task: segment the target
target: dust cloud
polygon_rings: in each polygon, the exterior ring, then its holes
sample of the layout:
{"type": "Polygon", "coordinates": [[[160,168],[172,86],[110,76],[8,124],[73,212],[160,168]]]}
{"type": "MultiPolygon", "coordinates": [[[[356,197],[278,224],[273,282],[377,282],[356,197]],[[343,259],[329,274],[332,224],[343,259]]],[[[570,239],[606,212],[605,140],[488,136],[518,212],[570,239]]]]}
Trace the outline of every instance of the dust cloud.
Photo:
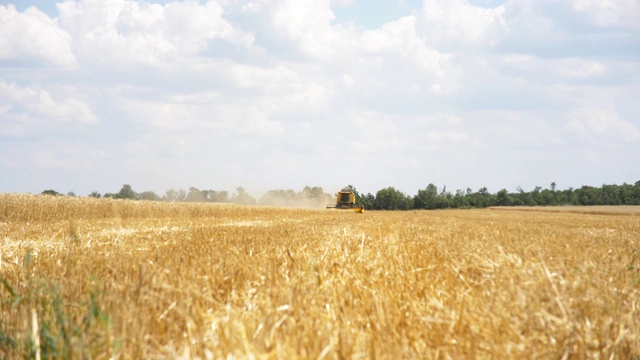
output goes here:
{"type": "Polygon", "coordinates": [[[321,187],[305,187],[302,191],[298,192],[291,190],[271,190],[264,194],[258,201],[258,205],[285,207],[308,208],[325,208],[327,204],[335,204],[334,196],[324,192],[321,187]]]}

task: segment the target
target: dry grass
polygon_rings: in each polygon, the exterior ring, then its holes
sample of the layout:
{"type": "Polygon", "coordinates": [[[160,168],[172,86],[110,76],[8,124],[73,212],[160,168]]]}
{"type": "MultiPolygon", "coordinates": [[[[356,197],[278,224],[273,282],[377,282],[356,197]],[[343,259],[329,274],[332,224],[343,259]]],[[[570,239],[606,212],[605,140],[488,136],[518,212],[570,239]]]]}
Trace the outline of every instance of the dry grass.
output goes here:
{"type": "Polygon", "coordinates": [[[478,210],[355,213],[350,211],[289,209],[203,204],[175,204],[0,194],[0,357],[43,356],[81,358],[312,358],[316,359],[361,358],[596,358],[640,359],[640,221],[637,215],[611,215],[478,210]]]}
{"type": "Polygon", "coordinates": [[[491,207],[492,210],[506,210],[510,211],[517,210],[522,211],[545,212],[568,213],[589,214],[612,215],[640,215],[640,206],[634,205],[621,205],[619,206],[545,206],[537,206],[531,207],[527,206],[509,207],[491,207]]]}

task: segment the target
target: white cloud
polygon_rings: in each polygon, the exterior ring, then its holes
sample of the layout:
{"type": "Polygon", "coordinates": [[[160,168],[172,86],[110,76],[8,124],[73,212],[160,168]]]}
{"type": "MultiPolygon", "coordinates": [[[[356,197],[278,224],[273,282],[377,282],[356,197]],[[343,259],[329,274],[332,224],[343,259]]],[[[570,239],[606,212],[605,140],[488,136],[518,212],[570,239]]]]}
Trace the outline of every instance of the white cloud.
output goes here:
{"type": "Polygon", "coordinates": [[[634,14],[634,3],[580,2],[426,0],[421,7],[379,17],[365,26],[357,20],[371,14],[358,12],[351,21],[335,21],[333,10],[359,10],[350,0],[155,1],[135,0],[68,0],[58,3],[57,19],[34,8],[20,12],[11,6],[1,7],[0,40],[0,136],[14,137],[16,141],[0,142],[0,170],[24,174],[11,189],[33,184],[38,192],[51,186],[40,181],[56,173],[60,184],[84,183],[78,192],[117,191],[124,181],[142,190],[195,186],[231,190],[237,185],[262,191],[308,185],[341,186],[350,183],[371,192],[390,185],[409,193],[432,182],[452,189],[490,187],[514,189],[558,181],[561,186],[627,181],[640,164],[629,164],[628,154],[640,153],[638,64],[637,29],[623,13],[634,14]],[[606,175],[574,169],[589,169],[594,163],[580,155],[599,153],[598,165],[607,168],[606,175]],[[349,164],[349,171],[335,171],[336,160],[349,164]],[[74,162],[94,171],[75,172],[74,162]],[[21,41],[8,36],[22,33],[21,41]]]}
{"type": "Polygon", "coordinates": [[[464,132],[448,131],[429,131],[426,135],[426,140],[430,142],[438,143],[443,142],[461,142],[470,141],[470,136],[464,132]]]}
{"type": "Polygon", "coordinates": [[[272,99],[264,99],[259,102],[260,106],[276,117],[283,117],[291,119],[300,116],[299,109],[305,109],[305,113],[318,114],[322,114],[329,111],[333,97],[333,89],[321,84],[313,82],[305,83],[301,82],[298,86],[297,89],[279,97],[272,99]]]}
{"type": "Polygon", "coordinates": [[[32,7],[23,12],[18,12],[13,4],[5,6],[0,5],[0,59],[18,60],[22,61],[34,59],[40,59],[52,64],[65,67],[72,67],[76,65],[76,59],[71,50],[71,36],[59,27],[57,21],[52,19],[36,8],[32,7]]]}
{"type": "Polygon", "coordinates": [[[574,109],[571,114],[571,118],[566,127],[568,131],[576,135],[587,139],[591,141],[611,143],[617,143],[622,140],[628,142],[637,142],[640,138],[640,132],[637,125],[625,120],[621,120],[618,114],[614,111],[602,108],[594,107],[583,107],[585,108],[574,109]]]}
{"type": "Polygon", "coordinates": [[[97,169],[102,164],[100,163],[110,156],[107,151],[95,145],[82,142],[75,142],[67,145],[51,147],[52,146],[38,146],[29,149],[26,155],[30,162],[37,168],[48,170],[67,170],[71,169],[84,171],[97,169]]]}
{"type": "MultiPolygon", "coordinates": [[[[350,114],[353,119],[351,122],[358,141],[356,148],[362,151],[377,153],[392,151],[401,149],[407,145],[407,144],[400,140],[405,136],[403,136],[398,119],[388,115],[383,115],[372,112],[366,112],[350,114]]],[[[349,141],[348,136],[343,140],[349,141]]]]}
{"type": "Polygon", "coordinates": [[[524,75],[534,81],[552,77],[558,79],[584,79],[601,77],[607,73],[607,67],[601,62],[592,60],[577,58],[543,59],[530,55],[519,55],[507,55],[502,60],[503,66],[507,69],[514,70],[520,74],[524,75]],[[541,78],[539,74],[544,74],[545,76],[541,78]]]}
{"type": "Polygon", "coordinates": [[[361,37],[360,42],[362,49],[365,53],[380,54],[384,54],[389,57],[396,56],[411,63],[417,70],[425,72],[438,78],[442,78],[446,75],[450,55],[441,53],[433,48],[428,47],[416,34],[416,20],[414,16],[407,16],[396,21],[385,24],[381,29],[364,32],[361,37]]]}
{"type": "Polygon", "coordinates": [[[640,30],[640,3],[636,0],[572,0],[572,9],[585,15],[598,26],[603,27],[624,27],[636,30],[640,30]]]}
{"type": "MultiPolygon", "coordinates": [[[[541,40],[554,41],[553,37],[545,39],[545,35],[553,34],[556,30],[556,25],[553,21],[549,12],[545,11],[546,4],[536,0],[523,0],[521,1],[507,1],[504,8],[503,20],[505,25],[505,29],[513,36],[525,36],[526,39],[532,38],[541,40]]],[[[557,6],[557,4],[552,4],[551,6],[557,6]]]]}
{"type": "Polygon", "coordinates": [[[425,0],[418,17],[418,26],[421,35],[427,43],[449,49],[454,48],[458,49],[482,46],[490,46],[494,44],[497,36],[505,26],[503,17],[505,12],[505,6],[501,5],[494,8],[484,8],[471,5],[465,0],[425,0]]]}
{"type": "Polygon", "coordinates": [[[16,113],[26,117],[35,117],[47,119],[54,119],[62,121],[73,121],[91,124],[99,122],[97,117],[86,103],[75,98],[54,99],[50,92],[40,88],[24,87],[11,83],[7,83],[5,79],[0,79],[0,104],[5,101],[12,105],[8,112],[12,113],[14,108],[16,113]],[[25,108],[21,111],[19,108],[25,108]]]}
{"type": "Polygon", "coordinates": [[[343,74],[342,77],[343,85],[347,88],[353,88],[353,87],[355,84],[355,79],[351,76],[348,74],[343,74]]]}
{"type": "Polygon", "coordinates": [[[0,119],[3,119],[0,122],[0,137],[19,137],[24,135],[26,131],[25,127],[23,123],[24,119],[22,120],[15,116],[10,112],[13,106],[10,104],[0,104],[0,119]]]}
{"type": "Polygon", "coordinates": [[[57,5],[62,27],[75,35],[74,48],[85,58],[118,66],[120,62],[126,64],[142,64],[163,67],[169,66],[187,58],[197,56],[206,51],[211,41],[220,40],[239,47],[251,47],[254,39],[250,34],[237,30],[222,17],[223,9],[217,2],[211,1],[201,5],[196,1],[172,2],[165,5],[149,4],[145,2],[126,0],[87,0],[81,1],[67,0],[57,5]]]}
{"type": "Polygon", "coordinates": [[[331,5],[346,7],[344,6],[350,6],[354,5],[357,1],[358,0],[331,0],[331,5]]]}
{"type": "Polygon", "coordinates": [[[451,93],[459,83],[459,72],[453,65],[454,58],[451,54],[445,53],[427,45],[416,33],[416,16],[407,16],[387,23],[378,29],[364,31],[358,36],[357,45],[352,48],[353,56],[335,64],[334,72],[325,75],[343,74],[343,78],[335,82],[342,87],[341,92],[347,92],[349,98],[359,106],[389,107],[392,113],[396,106],[420,106],[425,100],[451,93]],[[402,105],[395,105],[395,103],[405,103],[402,105]]]}
{"type": "Polygon", "coordinates": [[[293,68],[286,67],[281,65],[274,67],[262,67],[251,65],[229,63],[220,65],[225,68],[225,74],[230,80],[232,85],[239,88],[248,88],[261,89],[265,91],[272,92],[287,91],[296,89],[303,80],[300,74],[296,72],[293,68]]]}
{"type": "Polygon", "coordinates": [[[67,168],[73,166],[75,162],[67,158],[67,159],[60,157],[55,151],[47,150],[43,150],[32,153],[32,160],[34,165],[40,168],[54,169],[61,168],[67,168]]]}
{"type": "MultiPolygon", "coordinates": [[[[142,126],[148,134],[162,133],[167,134],[173,134],[185,137],[206,134],[212,139],[217,139],[230,136],[279,136],[283,132],[281,123],[271,119],[268,109],[264,109],[258,104],[236,104],[223,97],[224,101],[209,103],[195,102],[139,102],[123,101],[119,106],[126,110],[129,116],[142,126]]],[[[198,99],[206,98],[206,94],[194,95],[198,99]]],[[[185,97],[178,97],[179,100],[185,97]]]]}
{"type": "Polygon", "coordinates": [[[354,45],[352,41],[355,35],[352,29],[339,26],[334,26],[330,23],[335,19],[328,0],[256,0],[242,6],[244,13],[256,25],[258,34],[261,40],[257,45],[262,46],[269,50],[280,50],[280,46],[273,48],[275,44],[286,45],[287,50],[282,53],[290,53],[294,56],[299,53],[305,56],[310,56],[317,60],[327,61],[337,57],[354,45]]]}
{"type": "Polygon", "coordinates": [[[327,32],[331,33],[330,23],[334,18],[328,1],[306,0],[290,0],[286,1],[268,1],[271,9],[270,15],[274,26],[284,35],[292,39],[299,39],[310,44],[307,46],[312,46],[311,42],[315,41],[321,43],[327,40],[326,36],[327,32]]]}

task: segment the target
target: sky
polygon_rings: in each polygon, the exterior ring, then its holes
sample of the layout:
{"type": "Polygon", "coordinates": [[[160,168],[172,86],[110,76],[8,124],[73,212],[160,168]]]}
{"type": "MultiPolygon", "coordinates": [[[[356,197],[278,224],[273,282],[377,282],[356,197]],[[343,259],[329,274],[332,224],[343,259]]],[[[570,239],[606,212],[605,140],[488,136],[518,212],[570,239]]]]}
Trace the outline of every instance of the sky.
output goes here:
{"type": "Polygon", "coordinates": [[[412,196],[431,183],[452,192],[487,187],[489,191],[546,188],[554,181],[559,189],[640,182],[640,0],[254,0],[171,1],[149,0],[0,0],[0,192],[39,193],[47,189],[78,194],[118,192],[123,185],[163,195],[167,189],[209,189],[233,192],[240,186],[256,198],[271,190],[320,186],[331,194],[350,183],[365,194],[391,186],[412,196]]]}

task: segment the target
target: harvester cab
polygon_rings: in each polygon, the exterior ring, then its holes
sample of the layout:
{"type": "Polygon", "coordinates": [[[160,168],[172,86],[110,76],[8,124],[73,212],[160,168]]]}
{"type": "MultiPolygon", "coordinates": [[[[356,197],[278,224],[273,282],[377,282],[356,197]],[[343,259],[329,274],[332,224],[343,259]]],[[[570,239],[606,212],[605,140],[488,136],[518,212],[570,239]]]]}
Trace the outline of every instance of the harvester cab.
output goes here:
{"type": "Polygon", "coordinates": [[[336,194],[336,204],[328,204],[325,208],[346,209],[352,209],[356,212],[361,213],[364,211],[364,206],[355,204],[356,200],[354,192],[346,189],[344,189],[336,194]]]}

